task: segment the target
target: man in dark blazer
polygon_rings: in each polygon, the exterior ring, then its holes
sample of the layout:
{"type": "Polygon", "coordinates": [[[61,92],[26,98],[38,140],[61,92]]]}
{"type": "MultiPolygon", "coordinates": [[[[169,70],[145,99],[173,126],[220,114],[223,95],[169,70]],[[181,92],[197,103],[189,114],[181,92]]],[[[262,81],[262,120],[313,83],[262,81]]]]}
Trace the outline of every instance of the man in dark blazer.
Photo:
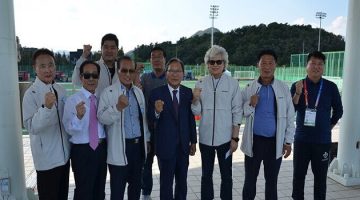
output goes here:
{"type": "Polygon", "coordinates": [[[181,85],[184,74],[184,65],[181,60],[174,58],[169,60],[166,66],[166,77],[169,84],[154,89],[151,93],[149,101],[149,108],[148,115],[149,119],[155,122],[155,154],[157,155],[160,171],[160,199],[165,200],[174,199],[179,200],[186,199],[187,191],[187,176],[189,161],[189,155],[194,155],[196,150],[196,129],[195,120],[191,110],[191,105],[193,97],[191,89],[181,85]],[[175,196],[173,193],[173,182],[175,176],[175,196]]]}

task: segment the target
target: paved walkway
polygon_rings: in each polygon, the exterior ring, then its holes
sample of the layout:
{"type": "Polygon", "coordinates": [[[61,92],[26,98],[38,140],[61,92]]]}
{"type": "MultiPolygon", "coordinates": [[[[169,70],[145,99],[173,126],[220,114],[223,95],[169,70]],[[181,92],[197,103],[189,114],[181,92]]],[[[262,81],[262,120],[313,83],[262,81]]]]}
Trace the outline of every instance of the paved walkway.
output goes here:
{"type": "MultiPolygon", "coordinates": [[[[190,163],[188,175],[188,194],[187,199],[192,200],[200,200],[201,170],[201,161],[199,149],[197,149],[196,155],[190,158],[190,163]]],[[[288,159],[283,159],[278,181],[278,195],[279,199],[284,200],[291,199],[292,181],[292,172],[293,168],[292,163],[292,154],[288,159]]],[[[360,186],[349,187],[345,187],[329,178],[328,177],[327,186],[327,199],[345,199],[360,200],[360,186]]],[[[233,200],[241,199],[244,179],[244,154],[238,149],[233,156],[233,200]]],[[[28,136],[24,136],[23,139],[24,152],[25,170],[26,177],[29,184],[34,184],[35,175],[29,144],[29,140],[28,136]]],[[[152,194],[152,200],[159,200],[159,170],[156,161],[153,166],[154,182],[154,186],[152,194]]],[[[309,168],[305,188],[305,199],[313,200],[313,178],[310,166],[309,168]]],[[[261,168],[257,184],[257,194],[256,199],[264,199],[264,185],[263,168],[261,168]]],[[[219,199],[220,181],[221,180],[218,165],[216,165],[214,169],[214,181],[215,199],[219,199]]],[[[75,186],[73,176],[71,171],[70,180],[69,199],[73,199],[73,193],[75,186]]],[[[110,193],[109,174],[108,172],[106,190],[106,199],[110,199],[110,193]]],[[[333,140],[337,142],[337,134],[334,134],[333,140]]],[[[338,133],[338,126],[334,132],[338,133]]]]}

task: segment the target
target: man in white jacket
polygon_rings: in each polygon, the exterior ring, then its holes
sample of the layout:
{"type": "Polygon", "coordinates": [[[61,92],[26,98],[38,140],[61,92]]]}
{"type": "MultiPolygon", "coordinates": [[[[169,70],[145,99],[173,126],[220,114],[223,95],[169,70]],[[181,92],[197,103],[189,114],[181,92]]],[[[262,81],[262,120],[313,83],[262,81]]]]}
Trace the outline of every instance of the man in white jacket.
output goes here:
{"type": "Polygon", "coordinates": [[[239,129],[242,117],[242,102],[240,89],[238,81],[229,76],[224,74],[228,63],[228,54],[224,48],[216,45],[214,45],[205,53],[204,60],[207,65],[210,74],[197,82],[193,93],[194,99],[192,105],[192,110],[194,115],[201,115],[199,130],[199,146],[201,154],[202,167],[201,190],[201,199],[209,200],[214,198],[213,181],[212,177],[214,167],[215,151],[219,162],[221,176],[220,197],[227,200],[232,199],[232,153],[237,150],[239,138],[239,129]]]}
{"type": "Polygon", "coordinates": [[[283,154],[285,159],[291,154],[291,143],[293,142],[294,130],[294,119],[295,115],[290,92],[288,86],[284,83],[274,78],[274,74],[276,66],[277,57],[274,51],[270,50],[262,50],[258,56],[258,66],[260,73],[260,77],[247,85],[247,86],[242,92],[244,116],[246,118],[246,122],[240,149],[245,153],[245,180],[242,194],[244,200],[253,200],[256,195],[256,183],[261,163],[263,161],[265,178],[265,199],[277,199],[277,180],[283,154]]]}
{"type": "Polygon", "coordinates": [[[47,49],[38,49],[33,56],[33,65],[37,76],[34,82],[26,91],[24,95],[22,109],[23,107],[23,124],[28,131],[30,136],[30,142],[33,159],[37,175],[37,187],[40,200],[68,200],[69,174],[69,155],[70,147],[67,134],[64,129],[61,122],[65,100],[65,92],[64,88],[54,82],[56,67],[53,52],[47,49]]]}
{"type": "MultiPolygon", "coordinates": [[[[100,76],[98,82],[98,86],[96,90],[96,96],[100,96],[102,91],[107,87],[113,84],[118,81],[118,77],[116,74],[117,65],[116,61],[117,57],[119,42],[117,36],[111,33],[107,33],[109,34],[104,35],[101,41],[101,58],[97,62],[100,66],[100,76]]],[[[81,57],[77,60],[72,76],[72,83],[77,86],[82,86],[82,83],[80,79],[80,73],[79,69],[81,64],[90,57],[91,53],[92,45],[83,45],[83,52],[81,57]]]]}
{"type": "Polygon", "coordinates": [[[134,63],[130,57],[125,56],[120,58],[118,74],[120,82],[115,83],[104,90],[100,98],[98,110],[98,120],[106,126],[108,141],[108,152],[107,159],[110,175],[111,200],[123,199],[126,185],[128,182],[128,199],[139,199],[141,191],[141,171],[148,151],[147,147],[150,140],[150,135],[148,129],[145,110],[146,103],[141,89],[132,84],[135,73],[135,68],[134,63]]]}

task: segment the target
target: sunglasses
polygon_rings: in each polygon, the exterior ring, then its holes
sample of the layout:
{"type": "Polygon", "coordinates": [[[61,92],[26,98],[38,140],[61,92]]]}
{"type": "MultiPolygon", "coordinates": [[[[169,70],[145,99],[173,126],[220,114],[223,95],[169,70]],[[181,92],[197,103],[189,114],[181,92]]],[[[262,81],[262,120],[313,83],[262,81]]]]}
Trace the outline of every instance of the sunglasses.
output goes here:
{"type": "Polygon", "coordinates": [[[92,77],[94,79],[98,79],[99,78],[99,74],[93,73],[82,73],[83,78],[86,79],[90,79],[92,77]]]}
{"type": "Polygon", "coordinates": [[[210,60],[207,62],[211,65],[215,65],[215,63],[218,65],[224,64],[222,63],[225,61],[221,60],[210,60]]]}
{"type": "Polygon", "coordinates": [[[135,73],[135,70],[133,69],[121,69],[119,70],[121,73],[128,74],[128,73],[131,74],[135,73]]]}

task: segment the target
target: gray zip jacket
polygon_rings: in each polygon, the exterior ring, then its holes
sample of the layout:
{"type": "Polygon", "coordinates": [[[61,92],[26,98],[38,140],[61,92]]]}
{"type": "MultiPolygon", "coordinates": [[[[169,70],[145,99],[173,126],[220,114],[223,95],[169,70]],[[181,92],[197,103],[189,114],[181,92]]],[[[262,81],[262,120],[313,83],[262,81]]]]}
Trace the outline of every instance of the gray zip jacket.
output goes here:
{"type": "MultiPolygon", "coordinates": [[[[126,94],[126,90],[122,88],[120,82],[117,82],[104,90],[100,98],[97,115],[100,122],[105,125],[105,130],[106,128],[108,146],[107,161],[108,164],[120,166],[124,166],[128,164],[125,151],[126,147],[125,145],[124,112],[117,110],[116,105],[118,101],[118,97],[122,94],[126,94]]],[[[144,96],[141,89],[133,85],[135,95],[139,105],[141,111],[143,123],[143,127],[145,158],[147,154],[147,144],[150,140],[150,134],[148,130],[147,120],[145,110],[145,105],[146,107],[144,96]]]]}
{"type": "Polygon", "coordinates": [[[232,135],[232,127],[240,125],[242,118],[242,104],[241,93],[238,81],[229,76],[223,74],[218,82],[209,75],[198,81],[195,86],[197,88],[201,88],[200,101],[192,104],[191,107],[194,115],[201,115],[201,118],[199,126],[199,143],[211,146],[218,146],[230,142],[232,135]],[[214,91],[216,87],[216,93],[214,91]]]}
{"type": "Polygon", "coordinates": [[[67,133],[66,133],[61,121],[63,114],[65,99],[65,92],[64,88],[57,84],[46,84],[36,78],[34,83],[27,89],[24,95],[22,107],[23,109],[23,123],[25,127],[29,132],[31,148],[35,169],[39,171],[52,169],[59,166],[65,165],[69,159],[70,146],[67,133]],[[51,91],[55,94],[54,89],[57,91],[58,101],[50,110],[44,106],[45,100],[45,94],[51,91]]]}
{"type": "MultiPolygon", "coordinates": [[[[272,86],[275,95],[277,112],[276,127],[276,159],[280,158],[283,154],[283,145],[286,143],[292,143],[294,139],[295,125],[294,126],[295,114],[294,109],[290,92],[288,86],[284,83],[278,80],[274,79],[272,86]]],[[[253,155],[253,127],[255,111],[254,107],[250,106],[250,97],[255,94],[259,90],[262,85],[257,81],[259,80],[255,80],[246,86],[242,92],[244,116],[246,119],[245,127],[243,133],[240,147],[244,154],[250,157],[254,156],[253,155]]]]}

